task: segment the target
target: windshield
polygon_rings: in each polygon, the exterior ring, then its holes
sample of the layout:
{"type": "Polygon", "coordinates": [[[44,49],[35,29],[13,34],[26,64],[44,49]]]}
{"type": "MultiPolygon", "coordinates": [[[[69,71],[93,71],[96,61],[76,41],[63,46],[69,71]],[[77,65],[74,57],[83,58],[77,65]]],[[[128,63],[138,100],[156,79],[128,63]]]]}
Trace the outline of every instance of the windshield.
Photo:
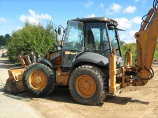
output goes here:
{"type": "Polygon", "coordinates": [[[118,44],[117,37],[117,32],[113,29],[116,29],[115,26],[110,26],[110,24],[106,30],[106,24],[104,23],[88,23],[86,24],[85,39],[85,50],[88,51],[93,51],[101,54],[107,57],[108,57],[111,52],[111,49],[116,49],[117,53],[117,55],[120,55],[118,44]]]}

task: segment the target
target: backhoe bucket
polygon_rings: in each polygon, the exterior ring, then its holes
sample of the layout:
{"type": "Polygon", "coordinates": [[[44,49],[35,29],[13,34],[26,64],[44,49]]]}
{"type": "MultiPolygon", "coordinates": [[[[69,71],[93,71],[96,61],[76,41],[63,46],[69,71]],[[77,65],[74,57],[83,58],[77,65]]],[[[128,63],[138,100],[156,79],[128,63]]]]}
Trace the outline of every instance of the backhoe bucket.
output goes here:
{"type": "Polygon", "coordinates": [[[10,68],[12,69],[8,70],[9,77],[6,81],[6,83],[4,89],[4,90],[10,93],[17,94],[17,93],[25,91],[25,88],[22,81],[23,75],[25,68],[18,69],[10,68]]]}

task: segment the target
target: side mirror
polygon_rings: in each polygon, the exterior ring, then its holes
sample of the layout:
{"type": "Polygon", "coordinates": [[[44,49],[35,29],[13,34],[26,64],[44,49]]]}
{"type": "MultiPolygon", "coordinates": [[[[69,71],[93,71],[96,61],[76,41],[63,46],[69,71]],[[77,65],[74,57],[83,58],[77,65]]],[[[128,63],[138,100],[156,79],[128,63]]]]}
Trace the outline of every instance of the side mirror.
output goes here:
{"type": "Polygon", "coordinates": [[[66,31],[64,29],[63,33],[65,34],[66,31]]]}
{"type": "Polygon", "coordinates": [[[61,27],[58,27],[58,35],[61,35],[61,27]]]}

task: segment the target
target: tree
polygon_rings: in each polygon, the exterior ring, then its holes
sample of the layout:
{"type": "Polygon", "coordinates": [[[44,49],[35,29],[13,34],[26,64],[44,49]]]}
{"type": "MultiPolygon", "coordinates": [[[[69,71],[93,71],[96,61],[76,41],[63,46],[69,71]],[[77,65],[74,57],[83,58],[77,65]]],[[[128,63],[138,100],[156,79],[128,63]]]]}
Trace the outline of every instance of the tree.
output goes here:
{"type": "Polygon", "coordinates": [[[0,35],[0,46],[6,46],[8,39],[9,41],[10,35],[8,34],[4,35],[6,36],[0,35]]]}
{"type": "Polygon", "coordinates": [[[53,26],[51,22],[47,23],[47,24],[46,28],[39,24],[37,25],[33,25],[28,22],[26,22],[24,27],[21,29],[12,33],[11,39],[9,41],[7,46],[8,48],[8,56],[10,60],[14,61],[18,60],[18,57],[20,54],[25,55],[29,55],[31,51],[34,51],[35,54],[41,54],[39,55],[43,56],[47,53],[49,49],[55,49],[53,48],[53,44],[55,41],[55,35],[53,26]]]}
{"type": "Polygon", "coordinates": [[[6,36],[0,35],[0,46],[6,46],[9,39],[10,39],[10,35],[8,34],[4,35],[6,36]]]}
{"type": "Polygon", "coordinates": [[[0,48],[3,44],[4,36],[2,35],[0,35],[0,48]]]}

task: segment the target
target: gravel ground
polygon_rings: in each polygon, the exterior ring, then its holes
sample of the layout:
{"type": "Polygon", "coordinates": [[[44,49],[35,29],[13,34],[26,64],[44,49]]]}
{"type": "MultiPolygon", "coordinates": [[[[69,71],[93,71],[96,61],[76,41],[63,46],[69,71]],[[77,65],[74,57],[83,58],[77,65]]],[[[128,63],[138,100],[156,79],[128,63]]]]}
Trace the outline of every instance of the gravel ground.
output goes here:
{"type": "MultiPolygon", "coordinates": [[[[0,118],[42,118],[42,116],[36,111],[37,110],[33,108],[28,104],[28,100],[23,101],[19,96],[12,95],[7,93],[5,93],[3,89],[7,78],[8,78],[8,72],[7,70],[12,66],[14,66],[8,62],[6,58],[0,58],[0,102],[1,100],[0,105],[1,106],[0,113],[0,118]]],[[[2,50],[0,50],[0,55],[1,57],[2,50]]],[[[5,52],[5,50],[2,51],[5,52]]]]}
{"type": "Polygon", "coordinates": [[[107,96],[107,97],[104,101],[104,103],[97,106],[88,106],[79,104],[75,102],[71,96],[67,87],[57,87],[54,91],[49,97],[39,98],[34,98],[33,96],[26,92],[21,93],[17,95],[8,94],[3,91],[3,88],[5,84],[6,79],[8,78],[8,74],[7,71],[11,65],[5,58],[0,58],[0,107],[1,105],[0,114],[0,118],[29,118],[27,117],[34,118],[70,118],[97,118],[95,117],[103,118],[107,117],[118,118],[158,118],[158,67],[153,67],[155,71],[155,77],[151,80],[149,81],[147,85],[137,87],[131,86],[121,89],[121,93],[119,95],[115,96],[107,96]]]}

